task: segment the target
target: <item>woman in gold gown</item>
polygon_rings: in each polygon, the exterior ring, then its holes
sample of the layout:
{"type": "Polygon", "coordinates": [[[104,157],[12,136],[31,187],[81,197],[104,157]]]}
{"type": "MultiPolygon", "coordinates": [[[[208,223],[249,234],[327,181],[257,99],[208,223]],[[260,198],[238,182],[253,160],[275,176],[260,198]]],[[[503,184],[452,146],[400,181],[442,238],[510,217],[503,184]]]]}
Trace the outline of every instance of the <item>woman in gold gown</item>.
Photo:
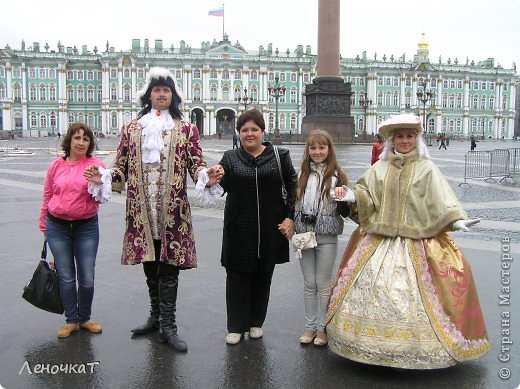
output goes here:
{"type": "Polygon", "coordinates": [[[343,201],[350,202],[351,214],[356,212],[360,226],[351,237],[343,258],[329,304],[327,331],[330,347],[335,353],[355,361],[371,364],[413,369],[427,369],[448,367],[462,361],[480,357],[488,351],[490,346],[470,266],[463,254],[446,232],[456,230],[465,230],[477,223],[480,219],[469,220],[446,180],[430,159],[421,135],[423,131],[419,117],[412,115],[397,115],[382,123],[378,133],[388,140],[379,162],[373,165],[359,180],[353,190],[348,189],[343,201]]]}

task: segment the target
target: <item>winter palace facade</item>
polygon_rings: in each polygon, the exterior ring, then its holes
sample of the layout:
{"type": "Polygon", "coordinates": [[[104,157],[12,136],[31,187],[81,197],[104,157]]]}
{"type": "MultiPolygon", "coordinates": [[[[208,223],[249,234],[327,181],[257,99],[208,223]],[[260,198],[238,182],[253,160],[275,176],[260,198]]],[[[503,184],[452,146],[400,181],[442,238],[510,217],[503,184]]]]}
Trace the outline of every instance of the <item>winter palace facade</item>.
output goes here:
{"type": "MultiPolygon", "coordinates": [[[[308,45],[282,51],[270,44],[248,51],[237,42],[233,44],[225,34],[221,41],[203,42],[200,48],[194,48],[181,41],[178,47],[163,47],[163,40],[148,41],[132,40],[132,49],[117,51],[107,43],[105,51],[63,46],[59,41],[55,49],[46,44],[43,48],[36,41],[28,48],[22,40],[20,47],[0,49],[0,131],[9,131],[20,136],[44,136],[54,133],[64,133],[71,122],[84,121],[97,132],[117,134],[122,125],[136,116],[140,109],[135,100],[136,93],[145,84],[148,69],[155,66],[168,67],[184,97],[183,112],[187,121],[195,122],[203,135],[231,134],[236,118],[243,110],[255,106],[265,113],[268,134],[274,130],[276,110],[281,134],[299,134],[305,110],[305,85],[311,83],[315,74],[316,56],[308,45]],[[286,92],[276,100],[268,92],[277,79],[286,92]]],[[[352,84],[351,113],[354,119],[356,134],[365,130],[370,134],[376,132],[377,124],[392,114],[414,112],[422,116],[430,133],[445,133],[452,136],[466,137],[472,135],[496,138],[511,138],[514,133],[518,79],[515,68],[505,69],[490,58],[481,61],[450,59],[430,60],[428,44],[422,35],[413,58],[374,55],[369,59],[365,51],[355,58],[341,58],[341,76],[352,84]],[[418,100],[417,91],[432,92],[428,101],[418,100]]]]}

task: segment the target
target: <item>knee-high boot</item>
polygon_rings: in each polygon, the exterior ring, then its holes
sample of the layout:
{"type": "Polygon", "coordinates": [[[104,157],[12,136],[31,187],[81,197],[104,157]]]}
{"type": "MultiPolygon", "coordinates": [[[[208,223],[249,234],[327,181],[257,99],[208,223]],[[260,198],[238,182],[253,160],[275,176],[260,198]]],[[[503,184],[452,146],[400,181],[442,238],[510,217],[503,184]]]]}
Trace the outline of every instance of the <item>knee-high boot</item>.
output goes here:
{"type": "Polygon", "coordinates": [[[176,305],[178,282],[178,274],[160,275],[159,282],[159,294],[160,300],[159,304],[160,310],[160,327],[158,337],[159,342],[166,343],[176,351],[183,352],[187,351],[187,343],[178,336],[175,316],[176,310],[176,305]]]}
{"type": "Polygon", "coordinates": [[[148,288],[150,300],[150,315],[147,320],[146,323],[131,330],[134,335],[138,335],[153,332],[158,330],[160,326],[159,323],[160,310],[159,303],[159,281],[157,278],[153,279],[148,279],[148,277],[146,281],[148,288]]]}

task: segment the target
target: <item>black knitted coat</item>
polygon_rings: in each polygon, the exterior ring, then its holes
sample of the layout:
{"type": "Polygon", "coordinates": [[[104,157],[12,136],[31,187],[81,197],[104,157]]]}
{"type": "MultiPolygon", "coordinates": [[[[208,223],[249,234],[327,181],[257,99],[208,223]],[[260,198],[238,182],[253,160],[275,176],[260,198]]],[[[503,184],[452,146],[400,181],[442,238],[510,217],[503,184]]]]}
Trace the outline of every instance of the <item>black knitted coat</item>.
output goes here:
{"type": "Polygon", "coordinates": [[[282,185],[273,147],[269,142],[264,142],[265,149],[256,159],[241,148],[225,152],[220,162],[225,171],[221,184],[227,194],[224,216],[224,221],[221,264],[231,270],[249,272],[261,270],[266,266],[271,266],[289,261],[289,241],[278,231],[278,225],[287,217],[294,219],[294,206],[296,195],[297,176],[290,157],[289,150],[278,147],[285,184],[289,195],[289,207],[284,205],[281,190],[282,185]]]}

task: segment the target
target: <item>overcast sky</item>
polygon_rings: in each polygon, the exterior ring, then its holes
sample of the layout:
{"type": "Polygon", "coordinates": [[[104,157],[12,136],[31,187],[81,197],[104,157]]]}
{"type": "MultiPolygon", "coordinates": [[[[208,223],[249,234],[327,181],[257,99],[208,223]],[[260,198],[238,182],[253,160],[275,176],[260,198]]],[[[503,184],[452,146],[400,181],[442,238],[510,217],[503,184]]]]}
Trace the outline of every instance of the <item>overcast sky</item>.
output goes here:
{"type": "MultiPolygon", "coordinates": [[[[428,1],[406,0],[341,0],[341,56],[352,58],[366,50],[369,58],[394,55],[398,57],[405,53],[407,60],[413,58],[422,32],[430,45],[430,60],[436,64],[441,54],[444,63],[448,58],[464,63],[467,57],[476,62],[492,57],[505,68],[511,68],[514,60],[520,66],[520,0],[444,0],[428,1]]],[[[105,49],[107,39],[117,51],[130,49],[132,38],[149,39],[152,47],[155,39],[163,39],[163,47],[178,46],[181,39],[194,48],[202,42],[222,39],[222,17],[208,16],[208,11],[223,4],[215,0],[167,1],[160,2],[129,0],[124,1],[96,0],[19,0],[3,2],[0,26],[0,47],[10,46],[20,50],[22,38],[28,47],[37,41],[42,48],[47,42],[55,51],[59,40],[66,47],[87,45],[90,51],[95,45],[101,50],[105,49]]],[[[245,49],[257,50],[259,45],[266,47],[270,42],[283,53],[288,47],[292,52],[298,44],[311,45],[313,54],[317,52],[317,18],[318,0],[225,0],[225,29],[232,43],[239,41],[245,49]]]]}

